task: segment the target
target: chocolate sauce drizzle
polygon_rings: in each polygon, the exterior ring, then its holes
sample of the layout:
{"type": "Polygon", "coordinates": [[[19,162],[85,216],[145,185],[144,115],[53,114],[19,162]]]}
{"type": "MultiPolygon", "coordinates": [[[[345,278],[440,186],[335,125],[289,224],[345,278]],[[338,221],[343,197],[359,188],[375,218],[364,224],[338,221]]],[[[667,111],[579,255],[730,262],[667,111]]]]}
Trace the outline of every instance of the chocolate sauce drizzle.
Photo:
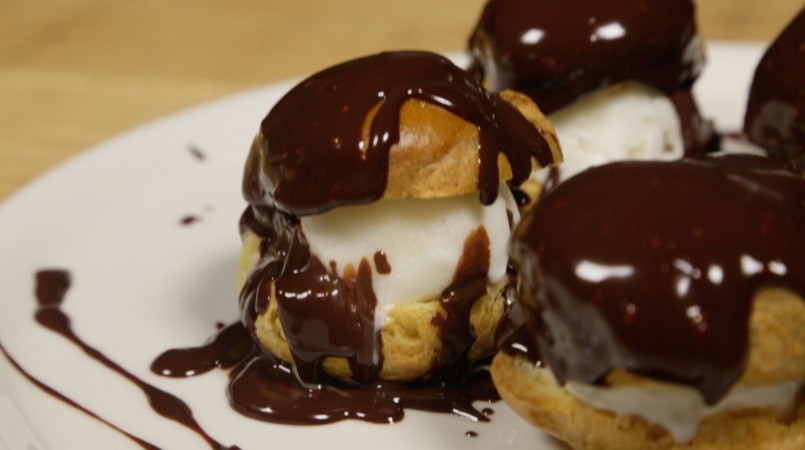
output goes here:
{"type": "MultiPolygon", "coordinates": [[[[79,338],[72,330],[70,319],[60,308],[71,283],[70,273],[64,270],[41,270],[35,274],[35,294],[39,305],[34,316],[35,320],[44,327],[59,334],[83,350],[85,354],[126,379],[139,388],[147,398],[151,408],[161,416],[179,423],[203,438],[212,449],[222,449],[237,450],[237,447],[224,446],[215,440],[201,428],[194,418],[191,410],[182,400],[145,382],[110,359],[102,353],[79,338]]],[[[94,417],[98,417],[42,383],[36,385],[63,401],[94,417]]],[[[144,441],[118,429],[113,427],[145,448],[156,448],[144,441]]],[[[99,419],[106,424],[105,420],[99,419]]]]}
{"type": "Polygon", "coordinates": [[[490,204],[495,200],[499,187],[497,157],[501,152],[509,159],[514,172],[512,184],[519,185],[530,175],[532,157],[544,166],[554,161],[547,143],[537,129],[514,108],[495,94],[488,93],[477,80],[443,57],[432,53],[411,51],[382,53],[342,63],[315,74],[295,87],[276,104],[262,122],[255,148],[264,155],[251,155],[247,164],[243,188],[246,199],[253,204],[266,203],[267,196],[280,209],[298,216],[322,212],[337,206],[372,202],[382,196],[386,186],[389,150],[399,139],[399,110],[407,100],[419,100],[436,105],[475,125],[479,132],[479,170],[478,185],[483,203],[490,204]],[[364,140],[364,123],[372,110],[377,110],[369,128],[368,140],[364,140]]]}
{"type": "Polygon", "coordinates": [[[670,97],[680,116],[686,150],[691,153],[713,150],[716,143],[710,122],[702,120],[690,91],[703,66],[704,56],[697,34],[694,5],[690,0],[611,0],[599,1],[577,0],[490,0],[469,39],[469,49],[474,62],[470,71],[485,80],[491,90],[513,89],[528,94],[547,115],[572,103],[581,96],[594,90],[626,81],[637,81],[656,88],[670,97]]]}
{"type": "Polygon", "coordinates": [[[750,140],[767,150],[771,156],[789,161],[801,170],[805,171],[805,8],[803,8],[768,49],[756,69],[751,87],[744,124],[744,129],[750,140]]]}
{"type": "Polygon", "coordinates": [[[522,295],[542,360],[549,366],[561,384],[570,379],[588,383],[600,383],[612,369],[623,369],[693,386],[712,404],[722,397],[743,373],[747,361],[749,316],[753,299],[758,290],[768,286],[781,286],[805,296],[805,179],[773,159],[744,155],[734,155],[672,162],[621,162],[594,168],[564,182],[543,197],[514,233],[512,252],[523,276],[522,295]]]}

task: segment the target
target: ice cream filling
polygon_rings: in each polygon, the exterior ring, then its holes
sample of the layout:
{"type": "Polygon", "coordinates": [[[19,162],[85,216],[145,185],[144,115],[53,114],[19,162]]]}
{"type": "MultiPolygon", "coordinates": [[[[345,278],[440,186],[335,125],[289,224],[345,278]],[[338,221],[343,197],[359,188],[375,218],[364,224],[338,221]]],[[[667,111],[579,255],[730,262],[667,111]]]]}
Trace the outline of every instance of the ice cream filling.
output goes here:
{"type": "Polygon", "coordinates": [[[495,283],[504,277],[508,260],[507,243],[511,234],[510,215],[515,223],[519,218],[516,205],[508,187],[501,185],[497,200],[486,207],[479,202],[477,193],[445,198],[425,199],[383,200],[364,205],[340,207],[321,214],[301,217],[301,226],[313,254],[340,276],[358,267],[362,259],[366,258],[373,265],[372,284],[377,299],[375,327],[383,327],[388,311],[397,304],[438,297],[451,282],[467,238],[476,229],[483,227],[489,236],[490,246],[489,281],[495,283]]]}
{"type": "MultiPolygon", "coordinates": [[[[597,91],[582,98],[550,115],[549,119],[555,127],[563,150],[564,160],[559,167],[560,179],[566,179],[590,167],[620,160],[678,160],[684,155],[684,146],[678,114],[669,98],[660,91],[639,83],[628,82],[597,91]]],[[[542,169],[533,174],[539,181],[547,175],[547,169],[542,169]]]]}
{"type": "Polygon", "coordinates": [[[650,423],[663,426],[678,443],[689,443],[696,435],[699,425],[706,417],[721,412],[735,410],[774,408],[783,411],[790,408],[805,382],[799,381],[753,386],[737,385],[715,405],[707,405],[700,393],[691,387],[661,383],[642,383],[638,385],[625,385],[609,387],[602,387],[571,381],[564,386],[571,395],[594,408],[610,411],[620,415],[636,415],[650,423]]]}

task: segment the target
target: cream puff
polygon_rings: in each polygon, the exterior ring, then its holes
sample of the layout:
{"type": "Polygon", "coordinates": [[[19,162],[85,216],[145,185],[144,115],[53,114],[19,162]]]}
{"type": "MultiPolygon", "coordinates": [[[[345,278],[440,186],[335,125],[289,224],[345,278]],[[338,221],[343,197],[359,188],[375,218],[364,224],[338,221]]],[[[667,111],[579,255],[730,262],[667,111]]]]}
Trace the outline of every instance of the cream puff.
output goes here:
{"type": "MultiPolygon", "coordinates": [[[[576,0],[489,0],[469,39],[470,70],[483,80],[490,90],[514,89],[530,96],[548,116],[556,130],[563,149],[564,161],[556,174],[559,180],[564,180],[589,167],[619,160],[676,160],[687,154],[705,153],[717,149],[718,140],[709,121],[702,119],[692,93],[692,86],[700,74],[704,63],[704,51],[697,29],[694,4],[689,0],[614,0],[598,1],[576,0]]],[[[540,184],[545,182],[546,173],[535,174],[534,181],[540,184]]]]}
{"type": "Polygon", "coordinates": [[[513,279],[507,272],[507,244],[512,226],[520,218],[510,188],[523,182],[535,167],[547,166],[562,160],[554,132],[533,101],[515,92],[490,93],[474,78],[442,56],[425,52],[387,52],[341,63],[311,76],[290,90],[267,114],[254,141],[244,171],[243,193],[249,204],[241,220],[243,251],[239,271],[242,319],[264,350],[289,363],[303,383],[320,383],[330,377],[366,382],[377,380],[411,381],[447,375],[493,353],[495,332],[513,279]]]}
{"type": "Polygon", "coordinates": [[[525,321],[518,333],[513,333],[492,365],[492,377],[502,397],[525,419],[578,449],[667,449],[802,448],[805,442],[805,233],[805,177],[778,160],[747,154],[690,158],[673,162],[619,162],[588,169],[546,193],[518,226],[511,241],[512,258],[522,277],[520,305],[525,321]]]}

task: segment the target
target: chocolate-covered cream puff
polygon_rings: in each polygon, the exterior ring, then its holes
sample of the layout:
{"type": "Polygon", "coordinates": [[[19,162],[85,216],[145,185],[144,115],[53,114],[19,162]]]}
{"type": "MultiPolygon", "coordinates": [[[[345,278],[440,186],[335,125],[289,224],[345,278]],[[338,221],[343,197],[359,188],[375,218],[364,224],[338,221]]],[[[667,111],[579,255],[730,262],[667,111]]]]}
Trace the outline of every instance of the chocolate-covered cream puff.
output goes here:
{"type": "Polygon", "coordinates": [[[559,170],[559,179],[566,179],[588,167],[618,160],[676,160],[687,154],[705,153],[715,149],[718,141],[710,123],[700,116],[691,88],[700,74],[704,63],[704,50],[697,30],[694,4],[689,0],[610,0],[598,1],[576,0],[489,0],[469,39],[469,50],[472,62],[471,71],[481,78],[491,90],[513,89],[528,94],[548,116],[558,133],[565,159],[559,170]]]}
{"type": "Polygon", "coordinates": [[[533,169],[562,160],[553,130],[532,100],[516,92],[488,93],[477,80],[440,55],[422,52],[388,52],[349,61],[315,74],[291,89],[267,114],[252,145],[244,173],[243,192],[249,204],[241,220],[243,251],[240,273],[242,319],[264,350],[291,364],[302,382],[318,384],[330,376],[367,383],[376,379],[406,381],[448,375],[493,352],[493,334],[504,308],[504,295],[511,284],[506,247],[512,225],[519,217],[510,189],[527,179],[533,169]]]}
{"type": "Polygon", "coordinates": [[[674,162],[619,162],[589,169],[546,193],[518,226],[512,238],[512,257],[522,276],[520,311],[525,320],[517,333],[510,332],[506,346],[493,362],[492,375],[501,395],[521,416],[578,449],[663,449],[800,448],[805,442],[805,243],[805,177],[778,160],[748,154],[690,158],[674,162]]]}

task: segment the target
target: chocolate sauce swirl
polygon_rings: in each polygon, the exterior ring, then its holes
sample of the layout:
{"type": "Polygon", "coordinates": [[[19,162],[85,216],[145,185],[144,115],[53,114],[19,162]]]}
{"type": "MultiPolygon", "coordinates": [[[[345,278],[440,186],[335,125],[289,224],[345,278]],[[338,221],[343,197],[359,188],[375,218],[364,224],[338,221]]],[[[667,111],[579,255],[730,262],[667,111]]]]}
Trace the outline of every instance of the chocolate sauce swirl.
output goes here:
{"type": "Polygon", "coordinates": [[[744,129],[750,140],[767,150],[771,156],[789,161],[801,170],[805,170],[805,8],[803,8],[768,49],[756,69],[751,87],[744,124],[744,129]]]}
{"type": "Polygon", "coordinates": [[[274,106],[262,122],[256,145],[263,158],[253,155],[247,163],[243,186],[245,198],[251,203],[275,203],[278,208],[298,216],[322,212],[337,206],[372,202],[384,195],[387,179],[389,150],[399,139],[399,111],[404,102],[414,99],[437,105],[476,126],[479,131],[479,188],[482,202],[489,204],[496,198],[499,184],[497,158],[499,153],[505,154],[514,169],[513,185],[521,183],[530,175],[532,157],[542,165],[549,165],[553,159],[547,143],[536,128],[508,103],[485,90],[477,80],[442,56],[424,52],[387,52],[342,63],[315,74],[292,89],[274,106]],[[369,113],[377,109],[369,128],[368,139],[364,140],[364,124],[369,113]]]}
{"type": "Polygon", "coordinates": [[[701,119],[691,93],[691,87],[702,70],[704,55],[697,33],[694,4],[689,0],[611,0],[599,1],[577,0],[489,0],[469,40],[469,48],[474,62],[470,71],[483,78],[491,90],[513,89],[528,94],[547,115],[574,102],[581,96],[594,90],[626,81],[637,81],[653,87],[669,96],[681,120],[685,148],[690,153],[712,150],[716,144],[710,123],[701,119]]]}
{"type": "Polygon", "coordinates": [[[745,155],[690,159],[677,162],[621,162],[593,168],[570,179],[545,195],[522,221],[513,238],[512,251],[524,279],[523,299],[532,315],[539,353],[561,383],[570,379],[587,383],[599,383],[612,369],[624,369],[662,379],[687,384],[699,390],[710,404],[717,402],[741,376],[747,362],[749,317],[754,295],[765,286],[783,286],[805,297],[805,178],[772,159],[745,155]]]}

